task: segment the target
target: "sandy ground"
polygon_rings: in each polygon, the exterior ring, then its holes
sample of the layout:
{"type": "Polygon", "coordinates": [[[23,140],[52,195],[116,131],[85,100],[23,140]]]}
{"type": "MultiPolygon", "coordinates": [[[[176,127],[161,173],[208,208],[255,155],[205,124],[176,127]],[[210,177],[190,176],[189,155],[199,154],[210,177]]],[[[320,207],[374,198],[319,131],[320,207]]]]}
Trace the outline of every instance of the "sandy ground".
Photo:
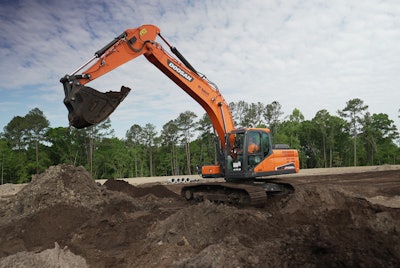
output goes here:
{"type": "MultiPolygon", "coordinates": [[[[0,185],[0,267],[320,267],[397,267],[400,262],[400,166],[384,166],[302,170],[297,174],[277,177],[280,181],[294,185],[295,191],[290,195],[271,197],[264,208],[244,207],[240,208],[206,201],[202,203],[189,203],[177,194],[183,184],[169,184],[170,177],[140,178],[121,180],[94,181],[84,169],[65,165],[59,165],[48,169],[26,185],[0,185]]],[[[190,178],[198,183],[204,180],[197,175],[172,177],[177,178],[190,178]]]]}

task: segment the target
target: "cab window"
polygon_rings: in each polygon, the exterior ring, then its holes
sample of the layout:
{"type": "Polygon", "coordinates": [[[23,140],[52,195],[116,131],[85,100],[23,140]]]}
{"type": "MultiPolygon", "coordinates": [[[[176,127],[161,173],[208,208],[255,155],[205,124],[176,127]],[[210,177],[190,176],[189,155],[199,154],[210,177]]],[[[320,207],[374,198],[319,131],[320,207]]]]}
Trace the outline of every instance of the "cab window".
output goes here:
{"type": "Polygon", "coordinates": [[[249,132],[248,139],[247,151],[249,154],[253,154],[260,153],[261,151],[261,140],[260,133],[256,132],[249,132]]]}
{"type": "Polygon", "coordinates": [[[262,135],[262,145],[264,156],[265,158],[270,152],[270,145],[271,147],[270,141],[270,137],[268,133],[263,132],[262,135]]]}

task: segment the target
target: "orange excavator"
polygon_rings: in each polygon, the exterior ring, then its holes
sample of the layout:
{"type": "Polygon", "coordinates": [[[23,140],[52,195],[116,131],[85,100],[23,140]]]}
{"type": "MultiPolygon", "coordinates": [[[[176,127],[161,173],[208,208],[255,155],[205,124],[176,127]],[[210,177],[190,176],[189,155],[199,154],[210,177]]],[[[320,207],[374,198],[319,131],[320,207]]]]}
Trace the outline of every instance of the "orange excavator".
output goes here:
{"type": "Polygon", "coordinates": [[[182,195],[189,200],[202,200],[206,199],[219,202],[256,205],[264,204],[268,194],[286,192],[293,189],[288,185],[278,183],[271,180],[263,180],[264,176],[294,173],[299,172],[299,163],[298,152],[284,145],[272,145],[271,141],[270,130],[266,128],[245,128],[235,129],[230,109],[217,87],[201,73],[197,71],[175,47],[171,46],[160,33],[160,29],[153,25],[143,25],[137,28],[126,30],[101,49],[90,59],[71,74],[63,76],[60,81],[63,85],[65,94],[64,103],[69,111],[68,118],[71,126],[78,128],[84,128],[101,122],[111,114],[131,90],[127,87],[122,86],[120,91],[100,92],[85,85],[91,81],[107,73],[121,65],[142,55],[166,75],[203,107],[209,116],[217,135],[218,164],[202,166],[202,176],[206,178],[219,177],[224,177],[226,182],[197,183],[192,185],[187,185],[182,188],[182,195]],[[161,39],[175,56],[167,52],[160,43],[156,42],[157,36],[161,39]]]}

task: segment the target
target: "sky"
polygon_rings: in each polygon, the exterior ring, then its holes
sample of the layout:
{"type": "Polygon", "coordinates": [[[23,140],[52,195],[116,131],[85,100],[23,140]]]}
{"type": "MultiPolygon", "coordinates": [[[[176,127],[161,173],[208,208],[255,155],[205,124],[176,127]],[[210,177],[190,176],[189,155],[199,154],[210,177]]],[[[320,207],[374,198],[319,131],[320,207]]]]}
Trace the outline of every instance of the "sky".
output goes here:
{"type": "MultiPolygon", "coordinates": [[[[344,109],[349,100],[359,98],[367,105],[370,113],[385,113],[400,130],[400,0],[338,0],[334,1],[302,0],[237,0],[120,0],[116,1],[94,0],[70,0],[66,1],[48,0],[0,0],[0,132],[16,116],[24,116],[32,109],[39,108],[50,122],[50,127],[68,127],[67,110],[63,103],[64,93],[60,78],[71,73],[93,56],[96,52],[125,30],[147,24],[153,24],[159,27],[164,38],[179,50],[196,69],[217,85],[227,103],[243,100],[249,103],[261,102],[267,105],[277,100],[282,106],[283,116],[289,116],[294,109],[299,109],[307,121],[311,120],[319,110],[325,109],[332,115],[338,115],[336,111],[344,109]]],[[[204,113],[204,109],[142,56],[87,84],[100,91],[119,90],[122,85],[129,87],[133,90],[110,117],[116,136],[122,138],[130,127],[135,124],[143,126],[148,123],[155,125],[159,133],[164,124],[186,111],[194,111],[200,118],[204,113]]]]}

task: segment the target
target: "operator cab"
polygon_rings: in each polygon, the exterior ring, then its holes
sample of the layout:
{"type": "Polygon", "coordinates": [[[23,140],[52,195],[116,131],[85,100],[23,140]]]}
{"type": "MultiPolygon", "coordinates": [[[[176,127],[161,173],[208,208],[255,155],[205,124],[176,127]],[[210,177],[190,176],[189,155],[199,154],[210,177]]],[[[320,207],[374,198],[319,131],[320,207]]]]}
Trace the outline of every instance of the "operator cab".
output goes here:
{"type": "Polygon", "coordinates": [[[268,129],[239,129],[227,134],[226,155],[226,164],[225,175],[228,180],[254,178],[256,177],[255,167],[259,164],[272,153],[271,137],[268,129]]]}

